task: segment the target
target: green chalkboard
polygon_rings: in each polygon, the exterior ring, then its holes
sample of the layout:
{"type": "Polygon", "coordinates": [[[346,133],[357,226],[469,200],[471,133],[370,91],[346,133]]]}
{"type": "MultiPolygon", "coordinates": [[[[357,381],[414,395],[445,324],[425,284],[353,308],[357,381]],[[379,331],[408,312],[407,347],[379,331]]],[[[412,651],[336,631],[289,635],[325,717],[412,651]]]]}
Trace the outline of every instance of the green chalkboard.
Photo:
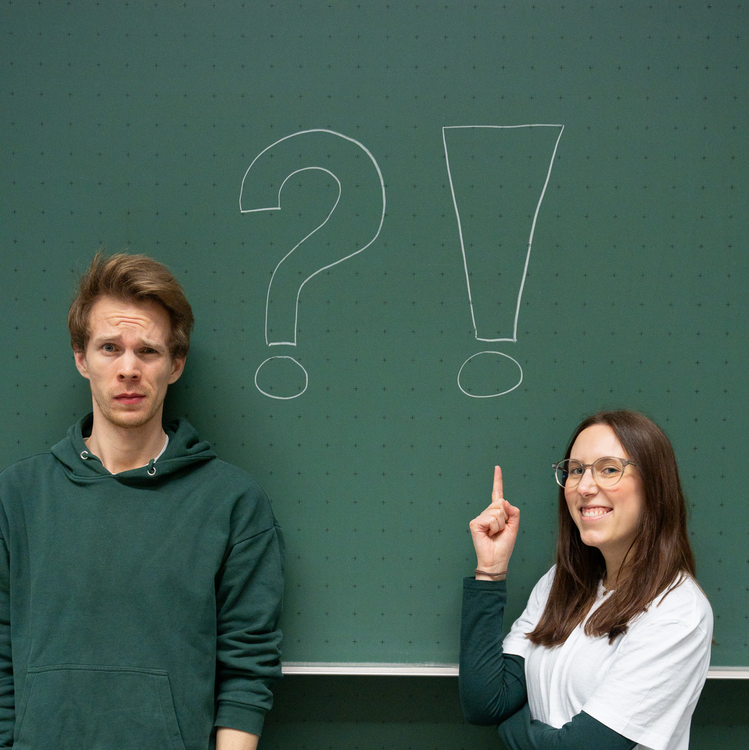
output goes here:
{"type": "Polygon", "coordinates": [[[553,560],[556,490],[550,468],[582,414],[608,406],[645,410],[668,431],[677,451],[691,506],[690,526],[702,584],[717,614],[714,665],[749,666],[746,461],[747,285],[747,7],[734,3],[371,2],[218,0],[214,2],[45,0],[2,4],[0,62],[2,213],[0,228],[1,464],[50,447],[89,406],[88,387],[74,369],[64,320],[76,278],[99,247],[150,254],[173,268],[192,301],[198,322],[187,370],[170,394],[169,413],[185,414],[224,458],[251,471],[265,487],[287,534],[289,557],[284,656],[288,662],[400,664],[455,663],[462,577],[474,569],[467,522],[489,501],[493,463],[504,466],[507,497],[522,508],[522,530],[511,576],[511,617],[519,613],[532,586],[553,560]]]}

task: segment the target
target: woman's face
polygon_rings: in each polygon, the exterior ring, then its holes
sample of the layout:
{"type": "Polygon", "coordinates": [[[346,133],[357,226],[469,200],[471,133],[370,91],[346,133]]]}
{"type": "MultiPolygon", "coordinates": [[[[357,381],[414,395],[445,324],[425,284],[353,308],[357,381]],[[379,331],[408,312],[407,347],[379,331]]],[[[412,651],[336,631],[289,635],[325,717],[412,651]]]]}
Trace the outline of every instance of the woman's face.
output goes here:
{"type": "MultiPolygon", "coordinates": [[[[611,487],[601,487],[593,480],[591,467],[586,469],[579,483],[574,487],[566,487],[564,492],[569,512],[580,533],[583,543],[599,549],[606,562],[608,576],[616,576],[626,553],[635,539],[644,502],[644,492],[638,468],[628,464],[619,482],[611,487]]],[[[569,457],[585,464],[591,464],[602,457],[630,458],[609,425],[595,424],[583,430],[573,444],[569,457]]]]}

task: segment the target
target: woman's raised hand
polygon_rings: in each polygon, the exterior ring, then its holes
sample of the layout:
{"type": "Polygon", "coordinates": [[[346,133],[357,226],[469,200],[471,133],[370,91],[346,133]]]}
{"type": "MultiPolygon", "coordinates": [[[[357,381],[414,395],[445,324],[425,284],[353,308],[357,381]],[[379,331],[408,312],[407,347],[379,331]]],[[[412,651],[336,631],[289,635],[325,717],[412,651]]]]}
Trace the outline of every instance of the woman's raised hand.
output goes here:
{"type": "Polygon", "coordinates": [[[495,466],[491,504],[477,517],[471,521],[469,525],[477,558],[477,569],[476,578],[490,580],[506,573],[518,532],[520,511],[503,498],[502,472],[500,466],[495,466]]]}

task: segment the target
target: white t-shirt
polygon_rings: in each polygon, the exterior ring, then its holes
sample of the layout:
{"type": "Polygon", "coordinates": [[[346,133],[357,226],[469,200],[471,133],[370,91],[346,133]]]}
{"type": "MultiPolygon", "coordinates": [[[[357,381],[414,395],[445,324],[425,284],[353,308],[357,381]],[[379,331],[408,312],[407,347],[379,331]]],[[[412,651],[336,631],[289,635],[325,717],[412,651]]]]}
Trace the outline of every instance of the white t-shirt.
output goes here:
{"type": "MultiPolygon", "coordinates": [[[[534,587],[525,610],[503,641],[504,652],[524,657],[529,704],[533,718],[559,729],[582,710],[615,731],[638,743],[638,747],[656,750],[688,750],[691,717],[705,681],[709,664],[713,625],[712,611],[708,600],[690,576],[666,595],[660,595],[643,614],[630,623],[627,632],[609,645],[608,636],[593,638],[584,634],[584,623],[578,626],[561,646],[550,648],[533,645],[524,635],[534,629],[544,610],[555,572],[553,567],[534,587]]],[[[601,584],[592,612],[608,595],[601,584]]]]}

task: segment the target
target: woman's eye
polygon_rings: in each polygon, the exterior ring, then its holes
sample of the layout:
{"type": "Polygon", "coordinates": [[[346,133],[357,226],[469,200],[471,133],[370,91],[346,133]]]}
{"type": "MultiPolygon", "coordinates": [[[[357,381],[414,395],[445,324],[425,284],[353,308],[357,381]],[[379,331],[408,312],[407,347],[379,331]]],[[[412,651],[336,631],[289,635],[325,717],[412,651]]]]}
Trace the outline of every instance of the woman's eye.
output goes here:
{"type": "Polygon", "coordinates": [[[605,476],[614,476],[620,472],[621,468],[615,464],[606,464],[600,469],[600,473],[605,476]]]}

